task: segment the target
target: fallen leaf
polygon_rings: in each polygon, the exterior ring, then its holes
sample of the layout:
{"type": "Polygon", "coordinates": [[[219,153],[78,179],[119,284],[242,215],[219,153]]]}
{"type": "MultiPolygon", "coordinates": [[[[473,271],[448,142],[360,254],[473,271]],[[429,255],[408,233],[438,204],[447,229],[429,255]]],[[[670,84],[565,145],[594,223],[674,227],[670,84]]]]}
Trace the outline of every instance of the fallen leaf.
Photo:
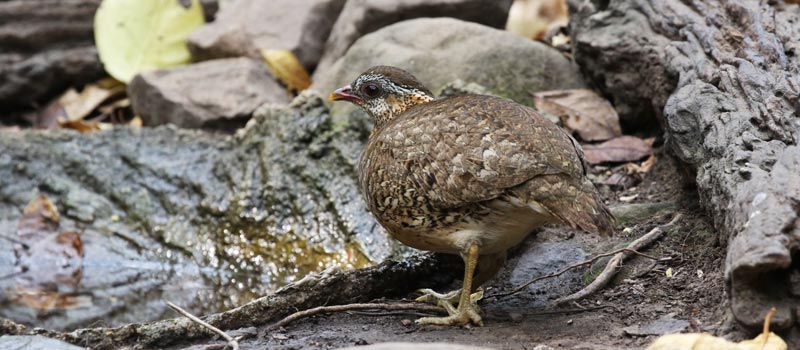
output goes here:
{"type": "Polygon", "coordinates": [[[592,164],[598,164],[608,162],[624,162],[635,161],[651,154],[652,150],[651,146],[641,139],[637,137],[624,135],[599,144],[593,144],[583,145],[584,154],[586,161],[592,164]]]}
{"type": "Polygon", "coordinates": [[[23,213],[18,223],[17,230],[17,234],[20,236],[28,235],[43,231],[48,232],[56,230],[59,226],[60,217],[56,207],[47,196],[42,195],[31,201],[24,209],[23,213]]]}
{"type": "Polygon", "coordinates": [[[17,226],[17,236],[13,239],[16,262],[22,273],[15,276],[15,287],[4,291],[13,302],[38,310],[47,312],[53,309],[62,309],[85,306],[91,299],[90,297],[58,293],[62,290],[70,290],[77,286],[82,277],[83,244],[80,235],[73,231],[59,231],[59,214],[56,207],[47,196],[39,196],[26,206],[17,226]]]}
{"type": "Polygon", "coordinates": [[[657,158],[655,154],[651,154],[645,161],[640,164],[633,163],[629,163],[625,164],[625,169],[630,173],[638,173],[636,174],[648,173],[656,162],[657,158]]]}
{"type": "Polygon", "coordinates": [[[567,5],[565,0],[515,0],[510,9],[506,25],[506,31],[518,34],[525,37],[538,40],[543,38],[548,29],[554,26],[562,26],[568,24],[568,12],[567,5]]]}
{"type": "Polygon", "coordinates": [[[69,121],[75,121],[82,120],[109,98],[115,95],[125,91],[124,87],[120,86],[110,89],[102,88],[94,84],[90,84],[85,86],[83,90],[79,93],[73,88],[68,90],[58,98],[58,102],[64,109],[66,113],[66,119],[69,121]]]}
{"type": "Polygon", "coordinates": [[[63,128],[76,130],[80,132],[89,132],[101,130],[106,130],[112,128],[111,124],[91,121],[77,120],[65,120],[63,121],[59,121],[59,126],[63,128]]]}
{"type": "Polygon", "coordinates": [[[671,334],[662,336],[656,339],[646,350],[784,350],[788,349],[787,344],[777,335],[769,331],[769,323],[771,318],[775,311],[773,307],[765,318],[763,332],[753,339],[736,343],[705,333],[671,334]]]}
{"type": "Polygon", "coordinates": [[[533,93],[536,108],[560,117],[564,126],[569,130],[576,132],[580,138],[586,141],[604,141],[621,135],[621,131],[618,114],[608,101],[591,90],[587,89],[574,89],[570,90],[556,90],[533,93]]]}
{"type": "Polygon", "coordinates": [[[104,0],[97,11],[94,20],[95,41],[100,59],[108,73],[121,82],[128,83],[136,74],[146,69],[173,67],[190,62],[191,56],[186,43],[187,36],[205,22],[203,12],[198,0],[191,0],[191,4],[187,9],[177,0],[104,0]]]}
{"type": "Polygon", "coordinates": [[[291,90],[298,92],[304,90],[310,86],[312,82],[310,76],[303,66],[292,52],[288,50],[269,50],[265,49],[260,51],[262,56],[273,75],[279,79],[283,83],[291,90]]]}

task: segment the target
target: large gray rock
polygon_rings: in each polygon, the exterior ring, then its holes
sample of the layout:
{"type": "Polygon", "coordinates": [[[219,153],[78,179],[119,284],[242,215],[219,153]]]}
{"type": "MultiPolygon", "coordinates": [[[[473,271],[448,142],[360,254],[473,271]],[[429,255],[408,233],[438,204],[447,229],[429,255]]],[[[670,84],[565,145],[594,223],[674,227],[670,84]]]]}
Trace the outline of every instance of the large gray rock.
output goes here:
{"type": "MultiPolygon", "coordinates": [[[[81,301],[80,307],[58,306],[47,313],[14,301],[9,290],[27,292],[59,287],[49,279],[20,272],[13,245],[3,239],[0,250],[0,288],[0,321],[6,317],[21,323],[59,329],[72,329],[93,325],[116,326],[127,323],[177,317],[163,302],[169,300],[200,316],[228,309],[327,266],[357,267],[382,260],[398,250],[398,246],[372,218],[357,189],[357,156],[363,144],[352,130],[336,131],[321,98],[305,95],[290,106],[267,105],[258,109],[246,127],[233,136],[167,126],[135,129],[124,127],[84,134],[65,129],[12,131],[0,128],[0,234],[13,235],[26,204],[42,194],[47,195],[60,211],[60,230],[76,230],[83,241],[83,264],[70,292],[57,295],[56,301],[81,301]]],[[[327,303],[365,302],[387,291],[387,287],[368,282],[371,293],[358,285],[364,299],[329,299],[330,292],[304,304],[291,303],[291,309],[270,309],[281,318],[299,308],[315,307],[327,303]]],[[[401,277],[404,285],[421,279],[401,277]]],[[[403,275],[394,273],[383,275],[382,280],[403,275]]],[[[136,340],[141,334],[126,332],[136,340]]],[[[349,289],[336,284],[337,292],[349,289]]],[[[356,276],[365,284],[363,273],[356,276]]],[[[453,266],[442,271],[458,271],[453,266]]]]}
{"type": "MultiPolygon", "coordinates": [[[[393,65],[407,70],[420,79],[422,83],[435,92],[445,84],[460,79],[468,83],[476,83],[487,88],[490,94],[510,98],[527,105],[533,106],[532,92],[544,90],[580,88],[585,86],[577,66],[555,49],[511,33],[477,24],[448,18],[406,20],[360,38],[343,57],[327,72],[316,72],[313,88],[324,93],[351,82],[363,71],[373,65],[393,65]]],[[[332,107],[332,114],[338,117],[350,113],[354,108],[351,104],[335,103],[332,107]]]]}
{"type": "Polygon", "coordinates": [[[320,58],[324,44],[339,13],[344,5],[345,0],[277,0],[263,1],[237,0],[225,4],[214,22],[204,25],[190,35],[188,42],[192,54],[198,59],[207,59],[242,56],[260,58],[259,49],[287,49],[292,51],[307,68],[315,66],[320,58]]]}
{"type": "Polygon", "coordinates": [[[147,125],[158,125],[170,123],[186,128],[216,127],[227,128],[241,126],[257,107],[268,102],[282,104],[288,103],[290,97],[285,88],[278,84],[263,64],[247,58],[230,58],[199,63],[178,68],[146,71],[136,76],[130,83],[128,91],[133,109],[147,125]]]}
{"type": "Polygon", "coordinates": [[[394,23],[410,19],[428,17],[450,17],[483,24],[497,28],[503,28],[505,24],[512,1],[508,0],[349,0],[345,6],[334,27],[325,45],[324,54],[316,70],[325,74],[338,59],[343,56],[353,43],[361,37],[367,34],[394,23]]]}

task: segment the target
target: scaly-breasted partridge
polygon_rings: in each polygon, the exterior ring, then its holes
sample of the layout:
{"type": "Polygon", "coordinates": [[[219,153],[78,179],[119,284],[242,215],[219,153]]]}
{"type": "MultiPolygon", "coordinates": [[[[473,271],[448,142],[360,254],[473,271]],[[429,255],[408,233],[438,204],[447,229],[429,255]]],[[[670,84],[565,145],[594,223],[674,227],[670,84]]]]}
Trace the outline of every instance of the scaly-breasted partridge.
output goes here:
{"type": "Polygon", "coordinates": [[[374,120],[374,128],[360,159],[359,186],[371,212],[380,224],[395,238],[407,245],[418,249],[462,255],[466,265],[462,290],[440,295],[428,289],[420,300],[434,301],[448,309],[449,317],[424,317],[417,322],[425,324],[453,324],[482,323],[472,291],[495,274],[505,261],[506,251],[522,241],[530,233],[545,223],[563,223],[585,231],[609,234],[613,231],[613,218],[587,177],[581,147],[569,134],[531,109],[507,99],[481,95],[465,95],[438,99],[413,76],[404,70],[387,66],[376,66],[363,73],[350,85],[338,89],[331,94],[330,99],[349,101],[363,108],[374,120]]]}

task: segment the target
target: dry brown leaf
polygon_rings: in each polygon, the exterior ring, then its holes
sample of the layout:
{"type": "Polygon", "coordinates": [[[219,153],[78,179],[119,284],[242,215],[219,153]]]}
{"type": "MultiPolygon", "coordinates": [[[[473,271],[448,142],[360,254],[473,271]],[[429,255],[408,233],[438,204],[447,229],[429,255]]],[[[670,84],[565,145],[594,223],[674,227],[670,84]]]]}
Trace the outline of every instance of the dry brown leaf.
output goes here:
{"type": "Polygon", "coordinates": [[[106,130],[112,128],[111,124],[107,123],[103,123],[91,121],[77,120],[59,120],[58,125],[63,128],[76,130],[80,132],[89,132],[101,130],[106,130]]]}
{"type": "Polygon", "coordinates": [[[109,98],[115,95],[125,91],[124,86],[118,86],[107,89],[94,84],[88,84],[79,94],[73,87],[58,98],[58,102],[64,109],[67,116],[67,120],[71,121],[82,120],[109,98]]]}
{"type": "Polygon", "coordinates": [[[298,92],[304,90],[310,86],[312,82],[310,76],[303,66],[292,52],[288,50],[276,50],[262,49],[261,54],[273,75],[274,75],[291,90],[298,92]]]}
{"type": "Polygon", "coordinates": [[[506,25],[507,31],[521,35],[525,37],[538,40],[543,38],[548,29],[554,26],[565,26],[568,22],[568,12],[567,5],[565,0],[515,0],[510,9],[506,25]]]}
{"type": "Polygon", "coordinates": [[[651,154],[645,161],[640,164],[632,163],[625,164],[625,168],[628,173],[637,173],[641,174],[644,173],[648,173],[656,162],[657,158],[655,154],[651,154]]]}
{"type": "Polygon", "coordinates": [[[587,89],[573,89],[571,90],[559,90],[539,92],[533,94],[537,110],[538,109],[560,117],[566,128],[577,133],[584,141],[604,141],[621,135],[621,131],[618,114],[608,101],[591,90],[587,89]]]}
{"type": "Polygon", "coordinates": [[[116,110],[130,107],[130,98],[124,98],[119,100],[118,100],[99,107],[98,109],[101,113],[106,114],[110,114],[115,112],[116,110]]]}
{"type": "Polygon", "coordinates": [[[23,272],[15,277],[16,287],[3,291],[12,301],[45,312],[54,309],[62,309],[85,306],[87,302],[87,297],[59,294],[59,286],[64,285],[74,287],[80,282],[82,274],[83,245],[80,235],[73,231],[58,231],[60,217],[56,207],[47,196],[39,196],[27,205],[18,223],[14,247],[16,262],[23,272]]]}
{"type": "Polygon", "coordinates": [[[584,154],[586,161],[592,164],[597,164],[609,162],[625,162],[636,161],[645,157],[652,153],[652,147],[640,138],[632,136],[624,135],[599,144],[593,144],[583,145],[584,154]]]}

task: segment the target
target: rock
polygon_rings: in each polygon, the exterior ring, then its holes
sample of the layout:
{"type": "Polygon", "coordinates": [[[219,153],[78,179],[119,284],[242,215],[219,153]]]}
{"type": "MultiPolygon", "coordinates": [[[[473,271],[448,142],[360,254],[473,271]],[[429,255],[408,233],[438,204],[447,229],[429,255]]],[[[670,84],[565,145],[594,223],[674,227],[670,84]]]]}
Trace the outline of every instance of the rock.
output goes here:
{"type": "Polygon", "coordinates": [[[15,349],[38,350],[82,350],[86,348],[77,346],[58,340],[36,335],[21,335],[17,336],[0,336],[0,349],[15,349]]]}
{"type": "Polygon", "coordinates": [[[257,107],[265,103],[286,104],[290,99],[288,91],[276,82],[264,65],[248,58],[232,58],[199,63],[172,69],[154,70],[144,72],[136,76],[129,85],[128,91],[133,109],[147,125],[157,125],[169,123],[188,128],[213,127],[231,128],[241,126],[257,107]]]}
{"type": "MultiPolygon", "coordinates": [[[[0,2],[0,104],[1,120],[13,115],[22,115],[29,111],[43,106],[70,87],[80,86],[102,78],[106,75],[94,45],[93,26],[93,17],[102,0],[12,0],[0,2]]],[[[217,0],[201,0],[206,17],[213,16],[217,0]]]]}
{"type": "Polygon", "coordinates": [[[636,336],[662,335],[667,334],[678,333],[683,331],[689,327],[689,321],[675,319],[672,314],[669,314],[649,323],[642,325],[635,325],[623,328],[623,330],[626,334],[636,336]]]}
{"type": "MultiPolygon", "coordinates": [[[[580,245],[572,241],[564,242],[547,242],[535,244],[528,244],[510,274],[509,283],[515,286],[521,285],[534,278],[558,272],[568,266],[586,260],[586,254],[580,245]]],[[[577,285],[576,281],[580,281],[580,271],[573,270],[551,279],[545,279],[532,284],[527,287],[534,299],[534,304],[543,305],[555,298],[570,294],[577,285]]]]}
{"type": "Polygon", "coordinates": [[[22,109],[30,109],[45,104],[48,100],[69,87],[90,82],[103,76],[104,72],[93,43],[92,19],[101,0],[41,0],[37,1],[23,0],[0,1],[0,66],[0,111],[6,112],[22,109]]]}
{"type": "Polygon", "coordinates": [[[290,49],[308,69],[314,67],[321,57],[324,44],[346,0],[281,0],[259,1],[239,0],[226,3],[213,22],[203,26],[190,35],[188,42],[190,50],[195,58],[204,59],[244,56],[260,59],[259,49],[290,49]]]}
{"type": "MultiPolygon", "coordinates": [[[[66,129],[17,131],[0,128],[0,232],[16,233],[22,209],[40,194],[47,194],[62,214],[59,228],[76,230],[82,238],[84,255],[79,284],[63,294],[48,294],[41,300],[50,313],[11,301],[9,291],[26,285],[20,296],[35,295],[30,292],[54,287],[52,283],[21,284],[31,274],[19,274],[14,244],[0,243],[0,276],[8,276],[0,281],[0,317],[51,329],[75,329],[98,324],[112,327],[130,323],[177,317],[163,303],[168,299],[195,314],[204,315],[232,308],[323,267],[361,267],[401,252],[400,243],[391,239],[369,213],[357,187],[357,157],[364,143],[353,129],[336,130],[321,97],[307,93],[296,99],[292,106],[267,105],[253,113],[254,117],[234,136],[166,126],[136,129],[122,126],[85,134],[66,129]],[[53,303],[60,300],[81,302],[80,307],[53,303]]],[[[444,270],[458,275],[458,264],[444,270]]],[[[16,330],[0,322],[0,330],[16,330]]],[[[449,256],[457,264],[459,257],[449,256]]]]}
{"type": "Polygon", "coordinates": [[[350,0],[346,4],[325,45],[324,55],[316,70],[325,74],[338,59],[342,57],[356,40],[365,35],[381,28],[400,21],[416,18],[429,17],[450,17],[478,23],[497,28],[504,28],[512,0],[359,0],[350,0]]]}
{"type": "MultiPolygon", "coordinates": [[[[316,71],[313,88],[324,93],[349,83],[363,71],[371,66],[380,64],[397,66],[409,71],[422,81],[430,90],[437,91],[445,84],[460,79],[467,83],[476,83],[485,87],[490,94],[510,98],[529,106],[533,105],[532,91],[578,88],[585,86],[577,66],[556,50],[543,44],[504,31],[473,23],[447,18],[427,18],[400,22],[360,38],[340,60],[327,72],[316,71]]],[[[337,117],[349,113],[356,108],[350,104],[338,103],[332,105],[332,114],[337,117]]]]}

